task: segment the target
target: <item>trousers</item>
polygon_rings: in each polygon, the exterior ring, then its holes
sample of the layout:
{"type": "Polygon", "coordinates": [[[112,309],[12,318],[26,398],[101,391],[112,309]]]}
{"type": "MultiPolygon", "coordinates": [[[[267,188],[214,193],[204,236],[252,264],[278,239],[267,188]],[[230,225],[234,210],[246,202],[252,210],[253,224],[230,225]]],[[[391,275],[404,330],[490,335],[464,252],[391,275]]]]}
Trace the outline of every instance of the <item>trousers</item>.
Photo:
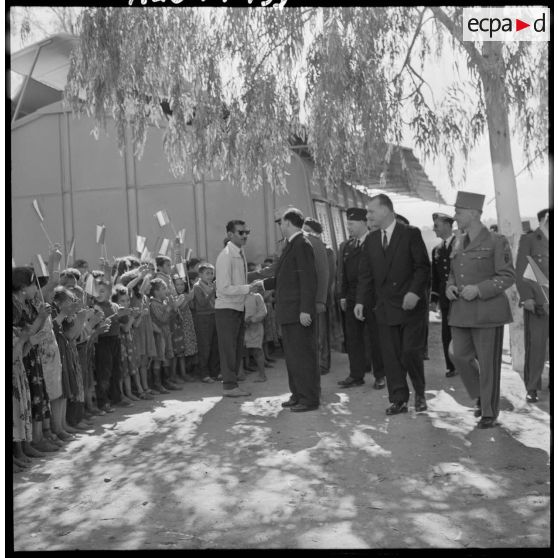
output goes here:
{"type": "Polygon", "coordinates": [[[527,391],[537,391],[542,389],[541,377],[546,359],[549,335],[549,316],[545,312],[538,314],[524,310],[524,328],[525,350],[524,377],[524,381],[527,391]]]}
{"type": "Polygon", "coordinates": [[[497,418],[499,411],[501,365],[503,341],[503,326],[484,328],[464,328],[451,326],[453,354],[452,359],[454,364],[461,377],[470,397],[474,399],[480,398],[482,417],[488,417],[497,418]]]}
{"type": "Polygon", "coordinates": [[[223,378],[223,389],[233,389],[239,386],[237,377],[239,372],[242,357],[244,342],[244,312],[231,309],[215,309],[215,322],[218,342],[221,374],[223,378]]]}

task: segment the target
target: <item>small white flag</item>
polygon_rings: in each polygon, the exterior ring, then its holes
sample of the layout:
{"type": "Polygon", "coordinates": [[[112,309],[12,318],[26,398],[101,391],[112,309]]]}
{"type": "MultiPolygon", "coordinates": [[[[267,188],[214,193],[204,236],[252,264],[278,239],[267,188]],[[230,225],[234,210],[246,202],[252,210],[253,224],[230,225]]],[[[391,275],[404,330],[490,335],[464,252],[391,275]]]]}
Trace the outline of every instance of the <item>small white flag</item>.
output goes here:
{"type": "Polygon", "coordinates": [[[37,254],[36,257],[38,265],[35,266],[35,272],[38,277],[49,277],[48,268],[43,259],[41,254],[37,254]]]}
{"type": "Polygon", "coordinates": [[[193,249],[189,248],[186,257],[186,261],[189,262],[192,254],[192,250],[193,249]]]}
{"type": "Polygon", "coordinates": [[[75,238],[74,238],[71,243],[69,252],[68,253],[67,260],[74,257],[75,243],[75,238]]]}
{"type": "Polygon", "coordinates": [[[523,277],[525,279],[530,280],[537,283],[537,279],[533,270],[530,264],[531,263],[528,263],[524,272],[523,277]]]}
{"type": "Polygon", "coordinates": [[[183,279],[185,279],[186,275],[184,263],[182,262],[180,262],[176,264],[176,268],[179,276],[183,279]]]}
{"type": "Polygon", "coordinates": [[[34,199],[32,203],[36,213],[41,222],[45,221],[41,211],[38,203],[36,199],[34,199]]]}
{"type": "Polygon", "coordinates": [[[105,244],[105,235],[106,229],[105,225],[97,225],[96,228],[96,240],[97,244],[101,245],[105,244]]]}
{"type": "Polygon", "coordinates": [[[181,245],[184,245],[186,237],[186,229],[184,228],[178,232],[177,238],[178,238],[181,245]]]}
{"type": "Polygon", "coordinates": [[[146,242],[146,237],[138,235],[137,234],[136,241],[136,251],[141,254],[144,250],[146,242]]]}
{"type": "Polygon", "coordinates": [[[534,278],[528,277],[527,278],[535,281],[540,285],[538,286],[549,288],[549,281],[540,268],[531,256],[527,256],[528,264],[528,269],[529,267],[534,278]]]}
{"type": "Polygon", "coordinates": [[[170,220],[167,214],[166,210],[159,210],[155,215],[158,221],[160,227],[164,227],[170,223],[170,220]]]}
{"type": "Polygon", "coordinates": [[[85,292],[89,295],[93,297],[99,296],[98,295],[97,286],[94,275],[91,273],[89,273],[86,280],[85,285],[85,292]]]}
{"type": "Polygon", "coordinates": [[[165,256],[167,254],[170,244],[170,240],[166,238],[165,237],[162,241],[161,246],[158,253],[161,255],[165,256]]]}
{"type": "Polygon", "coordinates": [[[151,260],[151,254],[147,247],[144,247],[141,254],[141,260],[143,261],[147,261],[151,260]]]}

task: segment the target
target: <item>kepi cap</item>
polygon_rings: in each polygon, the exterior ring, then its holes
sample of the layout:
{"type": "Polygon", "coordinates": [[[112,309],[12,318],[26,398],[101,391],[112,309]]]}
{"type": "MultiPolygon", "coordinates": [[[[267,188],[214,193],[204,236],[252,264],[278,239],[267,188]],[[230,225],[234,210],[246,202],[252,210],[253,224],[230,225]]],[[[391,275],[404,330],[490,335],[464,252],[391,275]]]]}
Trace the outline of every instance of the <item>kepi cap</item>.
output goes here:
{"type": "Polygon", "coordinates": [[[454,220],[455,219],[451,216],[445,213],[440,212],[436,212],[432,214],[432,217],[433,221],[440,219],[447,221],[453,224],[454,220]]]}
{"type": "Polygon", "coordinates": [[[458,191],[456,199],[454,206],[459,208],[466,209],[470,209],[475,210],[482,211],[483,206],[485,198],[484,195],[475,193],[462,191],[458,191]]]}
{"type": "Polygon", "coordinates": [[[367,210],[363,208],[351,207],[346,210],[347,220],[354,221],[367,221],[367,210]]]}

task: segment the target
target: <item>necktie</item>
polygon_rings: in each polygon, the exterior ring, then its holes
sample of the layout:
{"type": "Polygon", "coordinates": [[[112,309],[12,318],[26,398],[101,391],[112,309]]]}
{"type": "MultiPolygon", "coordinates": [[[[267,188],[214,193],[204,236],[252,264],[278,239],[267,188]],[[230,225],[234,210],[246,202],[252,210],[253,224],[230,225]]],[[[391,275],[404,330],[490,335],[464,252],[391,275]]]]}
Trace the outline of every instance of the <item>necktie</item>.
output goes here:
{"type": "Polygon", "coordinates": [[[387,249],[388,245],[387,233],[385,229],[383,232],[383,237],[382,246],[384,253],[387,249]]]}
{"type": "Polygon", "coordinates": [[[358,238],[356,241],[356,248],[358,249],[360,246],[360,241],[358,238]]]}

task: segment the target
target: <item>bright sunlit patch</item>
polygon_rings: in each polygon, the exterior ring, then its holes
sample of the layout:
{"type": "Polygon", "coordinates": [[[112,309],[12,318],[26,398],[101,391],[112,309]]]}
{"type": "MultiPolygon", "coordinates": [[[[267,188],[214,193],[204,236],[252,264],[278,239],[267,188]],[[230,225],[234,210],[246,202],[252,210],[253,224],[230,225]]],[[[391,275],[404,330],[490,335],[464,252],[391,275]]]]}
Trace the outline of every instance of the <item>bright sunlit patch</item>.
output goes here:
{"type": "Polygon", "coordinates": [[[509,483],[503,476],[491,474],[485,474],[477,469],[468,468],[464,464],[455,462],[449,462],[445,463],[439,463],[433,467],[434,477],[439,479],[443,482],[448,482],[452,485],[461,489],[468,488],[472,489],[477,493],[487,498],[498,498],[508,494],[508,487],[509,483]]]}
{"type": "Polygon", "coordinates": [[[498,420],[502,427],[506,430],[517,440],[524,445],[529,447],[541,449],[550,456],[550,416],[539,409],[533,409],[527,413],[518,413],[507,411],[501,411],[498,420]]]}
{"type": "Polygon", "coordinates": [[[366,542],[352,531],[352,525],[350,521],[342,521],[344,522],[328,523],[322,527],[312,529],[301,535],[297,539],[299,548],[319,548],[324,549],[328,548],[332,549],[347,548],[371,548],[366,542]]]}
{"type": "Polygon", "coordinates": [[[374,457],[387,457],[391,455],[391,451],[386,450],[376,443],[372,437],[364,431],[372,428],[365,425],[360,425],[355,428],[351,436],[350,441],[353,446],[365,452],[374,457]]]}
{"type": "Polygon", "coordinates": [[[427,394],[434,394],[434,398],[428,400],[428,409],[426,412],[432,420],[432,424],[437,428],[444,429],[451,433],[456,435],[462,439],[464,444],[468,446],[472,443],[465,437],[475,428],[477,421],[472,412],[471,408],[460,405],[451,395],[442,390],[427,390],[427,394]]]}
{"type": "Polygon", "coordinates": [[[441,514],[420,512],[411,514],[411,519],[415,526],[420,530],[422,539],[429,545],[440,548],[453,548],[463,546],[458,542],[461,538],[462,532],[458,525],[455,525],[450,518],[441,514]]]}
{"type": "Polygon", "coordinates": [[[281,395],[264,397],[258,398],[253,401],[247,401],[242,404],[240,408],[241,412],[244,414],[255,416],[272,417],[276,418],[282,410],[281,403],[289,399],[289,392],[281,395]]]}
{"type": "Polygon", "coordinates": [[[349,398],[348,394],[344,393],[335,393],[339,398],[338,402],[329,403],[325,405],[326,409],[330,410],[334,414],[340,414],[347,415],[351,414],[348,408],[349,398]]]}

